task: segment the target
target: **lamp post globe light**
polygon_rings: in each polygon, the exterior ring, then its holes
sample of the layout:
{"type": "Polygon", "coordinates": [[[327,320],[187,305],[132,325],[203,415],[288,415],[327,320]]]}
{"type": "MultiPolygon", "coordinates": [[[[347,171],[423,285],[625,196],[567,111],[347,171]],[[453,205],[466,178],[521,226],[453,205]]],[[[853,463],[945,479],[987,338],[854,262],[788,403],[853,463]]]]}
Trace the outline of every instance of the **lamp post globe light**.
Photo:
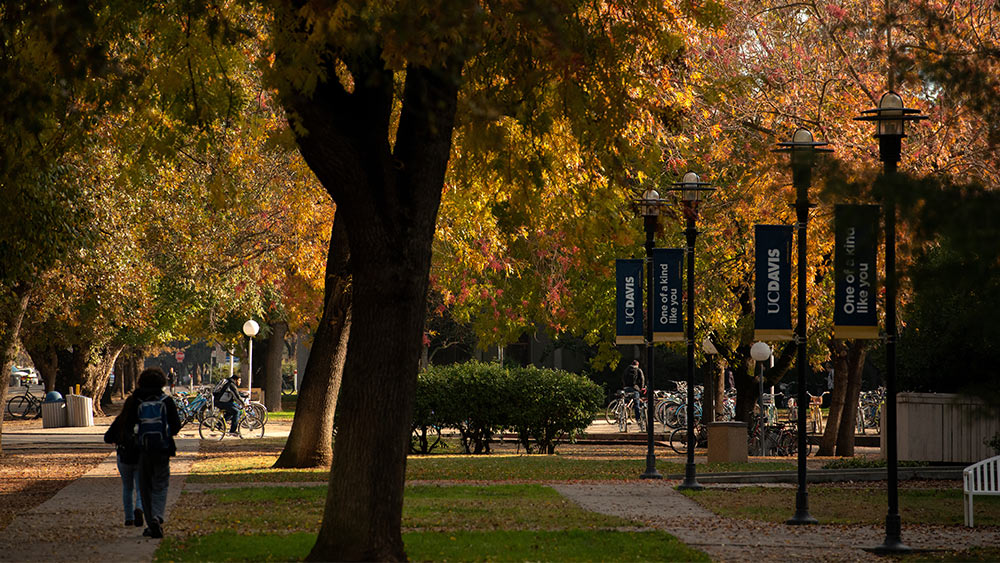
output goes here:
{"type": "Polygon", "coordinates": [[[823,147],[829,143],[815,141],[811,132],[803,127],[794,132],[791,142],[779,142],[777,152],[790,153],[793,185],[796,191],[796,199],[793,205],[796,210],[797,254],[797,324],[795,337],[797,357],[797,405],[797,425],[798,439],[797,450],[798,472],[798,485],[795,515],[785,523],[796,525],[805,524],[816,524],[817,520],[810,515],[808,507],[808,495],[806,485],[806,458],[807,454],[806,417],[806,377],[808,366],[806,345],[807,341],[806,267],[807,253],[806,239],[809,208],[815,206],[808,201],[808,190],[811,184],[812,169],[817,153],[833,151],[823,147]]]}
{"type": "Polygon", "coordinates": [[[253,375],[252,366],[252,357],[253,351],[252,346],[253,338],[259,331],[259,324],[251,319],[245,322],[242,328],[245,335],[249,337],[248,362],[248,391],[251,395],[252,399],[252,379],[253,375]]]}
{"type": "Polygon", "coordinates": [[[672,191],[680,191],[686,223],[685,235],[686,239],[687,268],[687,299],[686,332],[687,354],[687,433],[688,441],[684,480],[678,488],[684,490],[700,490],[704,488],[696,480],[696,467],[694,461],[694,451],[696,446],[694,398],[694,283],[695,243],[698,232],[696,226],[699,204],[705,195],[714,190],[709,183],[702,182],[698,174],[688,171],[680,182],[673,183],[672,191]]]}
{"type": "Polygon", "coordinates": [[[639,477],[645,479],[663,479],[656,467],[653,432],[655,403],[654,396],[654,370],[653,328],[654,310],[653,266],[652,262],[654,243],[654,236],[659,214],[659,208],[662,201],[657,191],[648,188],[638,202],[640,212],[644,219],[645,238],[645,265],[647,277],[645,335],[644,340],[646,351],[646,391],[647,407],[646,418],[647,446],[646,469],[639,477]]]}
{"type": "MultiPolygon", "coordinates": [[[[750,351],[751,358],[756,362],[757,366],[756,370],[759,380],[759,408],[762,417],[766,417],[765,407],[763,401],[764,388],[763,375],[763,362],[767,361],[771,356],[772,352],[771,348],[768,344],[758,341],[751,346],[750,351]]],[[[765,456],[765,445],[764,434],[763,430],[759,442],[760,448],[759,455],[765,456]]]]}
{"type": "MultiPolygon", "coordinates": [[[[888,507],[885,525],[886,534],[883,544],[872,549],[877,553],[895,553],[912,551],[901,541],[901,522],[898,499],[898,467],[896,401],[896,344],[898,333],[896,318],[897,284],[895,265],[895,197],[891,187],[884,192],[885,277],[886,379],[886,439],[888,507]]],[[[918,110],[904,107],[902,97],[890,90],[881,97],[878,108],[863,111],[855,120],[876,122],[875,136],[879,142],[880,159],[883,163],[883,177],[888,178],[896,173],[901,156],[901,141],[905,135],[905,122],[926,119],[918,110]]]]}

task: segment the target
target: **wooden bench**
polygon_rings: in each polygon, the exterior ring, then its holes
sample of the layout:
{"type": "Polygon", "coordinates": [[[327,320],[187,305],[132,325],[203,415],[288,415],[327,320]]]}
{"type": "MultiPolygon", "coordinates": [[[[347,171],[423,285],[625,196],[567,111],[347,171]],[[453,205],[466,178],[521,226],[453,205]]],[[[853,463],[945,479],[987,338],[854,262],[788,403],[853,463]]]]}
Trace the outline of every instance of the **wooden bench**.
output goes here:
{"type": "Polygon", "coordinates": [[[977,495],[1000,495],[1000,455],[977,462],[963,470],[964,492],[965,525],[973,528],[973,497],[977,495]]]}

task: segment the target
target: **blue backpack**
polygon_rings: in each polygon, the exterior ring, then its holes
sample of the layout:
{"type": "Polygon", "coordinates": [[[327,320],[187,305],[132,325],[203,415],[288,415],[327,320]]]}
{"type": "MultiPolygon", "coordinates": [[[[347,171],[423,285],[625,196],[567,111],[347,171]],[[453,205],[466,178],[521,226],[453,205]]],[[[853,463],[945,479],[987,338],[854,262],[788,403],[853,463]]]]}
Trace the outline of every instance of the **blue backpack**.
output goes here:
{"type": "Polygon", "coordinates": [[[163,393],[157,397],[143,401],[138,405],[138,425],[136,435],[141,449],[146,452],[164,452],[170,449],[166,408],[164,401],[168,398],[163,393]]]}

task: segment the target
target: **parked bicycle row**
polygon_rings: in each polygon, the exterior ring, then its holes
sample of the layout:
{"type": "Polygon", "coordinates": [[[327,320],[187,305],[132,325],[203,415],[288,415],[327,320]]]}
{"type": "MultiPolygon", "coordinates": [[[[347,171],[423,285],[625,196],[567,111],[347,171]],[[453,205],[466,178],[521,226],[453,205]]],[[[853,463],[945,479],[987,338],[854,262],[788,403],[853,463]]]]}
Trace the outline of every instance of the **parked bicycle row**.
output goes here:
{"type": "MultiPolygon", "coordinates": [[[[177,406],[182,429],[191,422],[197,422],[200,437],[204,439],[221,440],[228,435],[244,438],[263,436],[268,413],[266,407],[258,401],[251,401],[247,392],[238,390],[240,378],[234,377],[214,386],[203,386],[191,391],[176,389],[170,395],[177,406]]],[[[6,413],[15,419],[41,418],[44,397],[33,394],[29,385],[25,385],[25,392],[7,399],[6,413]]]]}
{"type": "Polygon", "coordinates": [[[259,402],[250,400],[249,393],[239,390],[240,378],[237,374],[215,386],[202,386],[193,391],[174,390],[172,397],[177,406],[182,428],[193,421],[197,421],[199,435],[202,439],[213,440],[221,440],[228,436],[244,438],[258,438],[263,437],[268,414],[265,406],[259,402]]]}

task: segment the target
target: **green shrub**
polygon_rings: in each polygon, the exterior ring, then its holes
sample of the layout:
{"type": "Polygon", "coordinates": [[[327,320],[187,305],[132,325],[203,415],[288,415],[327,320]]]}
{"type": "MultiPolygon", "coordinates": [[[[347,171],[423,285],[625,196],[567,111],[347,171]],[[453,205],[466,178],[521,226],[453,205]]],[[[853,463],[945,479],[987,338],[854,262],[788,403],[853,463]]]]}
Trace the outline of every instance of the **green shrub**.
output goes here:
{"type": "Polygon", "coordinates": [[[515,370],[512,379],[519,395],[512,413],[511,429],[518,434],[518,439],[528,453],[533,452],[533,442],[540,452],[553,453],[557,442],[564,438],[572,439],[592,422],[601,406],[603,391],[599,386],[586,378],[563,371],[540,369],[532,366],[515,370]]]}
{"type": "Polygon", "coordinates": [[[535,368],[509,368],[492,363],[469,362],[447,366],[434,366],[420,374],[415,397],[414,436],[411,451],[427,454],[442,444],[438,438],[441,427],[458,429],[465,453],[484,454],[490,451],[489,442],[499,432],[510,430],[517,432],[520,442],[529,453],[536,450],[552,453],[558,440],[571,438],[592,422],[601,405],[602,390],[586,378],[565,372],[535,368]]]}

